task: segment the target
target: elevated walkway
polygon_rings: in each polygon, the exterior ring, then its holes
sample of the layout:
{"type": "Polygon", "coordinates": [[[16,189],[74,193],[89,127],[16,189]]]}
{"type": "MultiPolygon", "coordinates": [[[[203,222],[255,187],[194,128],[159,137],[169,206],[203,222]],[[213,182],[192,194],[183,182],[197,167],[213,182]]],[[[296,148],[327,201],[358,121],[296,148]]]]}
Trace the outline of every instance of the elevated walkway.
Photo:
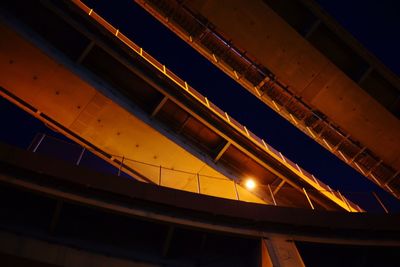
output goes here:
{"type": "Polygon", "coordinates": [[[178,1],[172,0],[135,0],[138,4],[252,94],[291,123],[300,130],[354,169],[396,197],[400,198],[400,145],[398,141],[400,134],[400,79],[383,65],[317,6],[314,1],[296,0],[213,1],[203,0],[178,1]]]}
{"type": "Polygon", "coordinates": [[[200,189],[202,193],[236,200],[240,194],[242,200],[296,207],[309,207],[314,209],[343,210],[358,212],[363,210],[282,155],[195,90],[99,16],[80,2],[58,1],[46,1],[39,3],[28,3],[23,9],[13,3],[8,3],[2,13],[1,34],[7,41],[1,43],[1,66],[2,96],[14,103],[48,125],[117,167],[122,168],[136,179],[158,184],[161,168],[171,170],[168,186],[189,191],[199,191],[199,176],[203,177],[200,189]],[[251,192],[241,188],[247,177],[252,177],[261,186],[251,192]],[[132,159],[138,159],[151,165],[161,167],[156,169],[135,163],[132,159]],[[277,190],[268,190],[268,184],[277,190]],[[72,45],[64,40],[74,40],[72,45]],[[174,170],[180,170],[179,178],[174,170]]]}

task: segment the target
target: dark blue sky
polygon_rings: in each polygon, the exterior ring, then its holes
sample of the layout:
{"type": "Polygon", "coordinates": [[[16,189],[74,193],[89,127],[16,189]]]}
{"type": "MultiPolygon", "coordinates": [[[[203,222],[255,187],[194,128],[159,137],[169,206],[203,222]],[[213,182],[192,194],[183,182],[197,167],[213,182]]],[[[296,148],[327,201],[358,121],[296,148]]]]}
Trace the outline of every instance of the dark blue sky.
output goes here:
{"type": "Polygon", "coordinates": [[[369,50],[395,73],[400,76],[400,54],[399,50],[400,44],[400,2],[396,0],[354,0],[350,1],[342,0],[317,0],[317,2],[348,31],[369,50]]]}

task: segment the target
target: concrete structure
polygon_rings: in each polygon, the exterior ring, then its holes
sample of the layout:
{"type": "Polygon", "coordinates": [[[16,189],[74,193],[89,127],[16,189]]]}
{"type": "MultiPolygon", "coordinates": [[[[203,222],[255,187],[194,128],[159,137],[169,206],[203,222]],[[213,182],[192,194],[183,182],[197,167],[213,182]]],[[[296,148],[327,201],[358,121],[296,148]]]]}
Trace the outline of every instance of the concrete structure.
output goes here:
{"type": "Polygon", "coordinates": [[[140,180],[198,193],[259,203],[276,204],[287,206],[334,210],[342,209],[354,212],[363,211],[360,207],[352,203],[275,150],[213,104],[105,21],[93,11],[79,2],[61,8],[49,1],[40,6],[33,3],[27,14],[20,13],[19,7],[10,6],[10,15],[4,17],[1,32],[6,41],[1,44],[2,53],[1,63],[2,95],[53,128],[140,180]],[[260,185],[253,192],[243,189],[242,185],[247,177],[252,177],[260,185]],[[74,44],[66,43],[63,39],[74,40],[74,44]],[[43,29],[43,24],[53,26],[43,29]]]}
{"type": "MultiPolygon", "coordinates": [[[[220,266],[305,266],[296,247],[302,242],[313,244],[335,244],[343,246],[374,246],[381,263],[389,262],[385,266],[394,266],[398,259],[396,251],[400,246],[399,216],[395,214],[383,215],[368,213],[353,213],[318,211],[307,209],[278,207],[195,194],[111,175],[103,174],[55,159],[0,144],[0,208],[2,212],[0,216],[0,259],[10,266],[191,266],[199,265],[220,266]],[[380,246],[384,252],[377,253],[380,246]]],[[[314,258],[321,258],[324,263],[336,261],[330,255],[314,255],[314,258]]],[[[358,259],[367,255],[355,252],[351,258],[358,259]]],[[[353,266],[363,266],[358,263],[353,266]]]]}
{"type": "Polygon", "coordinates": [[[2,212],[0,216],[0,257],[11,265],[92,266],[189,266],[205,264],[212,266],[305,266],[295,242],[308,242],[384,246],[390,249],[400,247],[399,218],[396,214],[384,216],[364,213],[362,209],[285,157],[213,104],[80,1],[47,1],[18,3],[6,0],[1,8],[0,41],[0,95],[85,148],[74,165],[35,153],[45,136],[38,139],[31,152],[0,144],[0,183],[2,212]],[[117,175],[106,175],[78,166],[86,149],[119,169],[117,175]],[[248,176],[257,181],[257,189],[248,190],[243,186],[248,176]],[[121,178],[122,171],[134,179],[121,178]]]}
{"type": "Polygon", "coordinates": [[[400,79],[386,68],[312,1],[294,0],[213,1],[203,0],[178,1],[172,0],[136,0],[136,2],[227,74],[262,101],[280,114],[294,125],[363,175],[395,196],[400,197],[400,143],[398,142],[400,134],[400,79]]]}

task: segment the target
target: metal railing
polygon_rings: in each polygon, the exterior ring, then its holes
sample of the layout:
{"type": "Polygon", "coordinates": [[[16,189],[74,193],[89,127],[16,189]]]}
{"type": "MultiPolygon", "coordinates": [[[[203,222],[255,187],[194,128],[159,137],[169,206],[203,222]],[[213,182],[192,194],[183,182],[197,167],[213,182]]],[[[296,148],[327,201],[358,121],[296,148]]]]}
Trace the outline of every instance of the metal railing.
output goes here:
{"type": "MultiPolygon", "coordinates": [[[[195,193],[236,200],[279,206],[295,207],[282,196],[289,194],[299,194],[300,191],[292,187],[282,187],[270,184],[258,184],[254,190],[247,190],[241,181],[230,180],[224,177],[212,176],[185,170],[179,170],[117,155],[110,155],[111,159],[107,160],[99,158],[93,150],[81,146],[77,144],[44,134],[37,134],[27,149],[33,152],[49,156],[100,172],[128,178],[133,178],[157,185],[195,193]],[[263,192],[262,197],[260,192],[263,192]]],[[[384,199],[375,192],[341,192],[333,189],[327,185],[323,184],[324,189],[320,190],[303,188],[303,196],[302,203],[296,203],[312,209],[317,209],[316,204],[309,196],[314,193],[326,193],[333,194],[342,199],[348,206],[348,210],[355,210],[359,212],[369,211],[376,212],[384,212],[388,213],[392,211],[384,199]],[[362,205],[362,208],[351,201],[347,198],[354,200],[362,205]]],[[[323,182],[315,180],[320,184],[323,182]]]]}

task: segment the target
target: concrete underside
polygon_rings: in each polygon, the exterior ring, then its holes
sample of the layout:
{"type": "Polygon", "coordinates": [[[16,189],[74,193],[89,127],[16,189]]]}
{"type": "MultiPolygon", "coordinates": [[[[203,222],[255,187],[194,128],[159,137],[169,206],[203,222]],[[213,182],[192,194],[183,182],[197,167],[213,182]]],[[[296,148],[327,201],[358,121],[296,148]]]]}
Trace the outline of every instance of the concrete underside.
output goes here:
{"type": "Polygon", "coordinates": [[[348,133],[370,149],[386,162],[397,169],[400,169],[400,143],[398,139],[400,135],[400,121],[345,74],[292,28],[267,5],[260,0],[255,1],[227,0],[220,1],[198,0],[185,2],[190,7],[199,12],[213,24],[235,44],[245,50],[273,72],[299,96],[314,107],[321,111],[348,133]]]}
{"type": "MultiPolygon", "coordinates": [[[[206,107],[191,95],[172,84],[170,78],[166,80],[155,67],[132,55],[132,51],[122,51],[121,42],[104,35],[104,25],[97,25],[92,21],[77,25],[75,21],[56,9],[56,14],[41,5],[32,4],[32,9],[37,8],[38,12],[17,13],[23,24],[13,22],[19,34],[2,25],[2,36],[7,36],[7,42],[2,42],[2,95],[44,122],[80,144],[95,149],[95,153],[117,167],[124,165],[123,170],[138,179],[195,192],[235,199],[239,196],[240,200],[273,203],[266,185],[271,184],[275,192],[275,198],[279,205],[298,207],[311,207],[301,187],[310,188],[309,194],[315,208],[333,210],[341,209],[360,211],[358,207],[348,202],[310,175],[260,141],[262,150],[251,141],[246,128],[239,134],[230,121],[216,116],[217,106],[206,107]],[[238,186],[238,196],[232,180],[241,180],[250,175],[263,184],[255,192],[260,198],[238,186]],[[49,26],[49,21],[64,32],[54,31],[54,26],[49,26]],[[34,32],[24,29],[25,22],[34,32]],[[35,16],[39,11],[44,15],[39,18],[35,16]],[[159,166],[163,167],[161,176],[159,166]],[[197,173],[201,179],[198,183],[197,173]],[[42,38],[51,43],[43,42],[42,38]]],[[[125,37],[123,41],[135,45],[125,37]]]]}
{"type": "Polygon", "coordinates": [[[400,178],[400,146],[398,139],[400,132],[399,113],[400,79],[390,72],[358,43],[311,2],[300,0],[277,1],[273,0],[241,1],[220,1],[194,0],[182,2],[171,0],[136,0],[136,2],[214,64],[263,102],[276,111],[295,126],[363,175],[397,197],[400,178]]]}
{"type": "MultiPolygon", "coordinates": [[[[2,42],[0,46],[1,52],[0,59],[2,72],[0,76],[3,88],[11,88],[12,93],[38,110],[97,147],[116,158],[122,159],[122,155],[127,159],[123,162],[154,183],[158,183],[160,170],[157,166],[163,166],[161,185],[197,193],[197,173],[202,177],[200,191],[205,194],[214,195],[227,198],[236,199],[234,184],[231,180],[188,151],[171,140],[158,131],[99,92],[92,86],[30,44],[26,42],[19,36],[2,25],[0,29],[2,37],[8,42],[2,42]],[[141,164],[128,159],[140,161],[147,164],[141,164]],[[184,171],[179,172],[173,170],[184,171]]],[[[265,202],[238,186],[240,198],[245,201],[265,203],[265,202]]],[[[137,80],[140,87],[141,80],[137,80]]]]}

